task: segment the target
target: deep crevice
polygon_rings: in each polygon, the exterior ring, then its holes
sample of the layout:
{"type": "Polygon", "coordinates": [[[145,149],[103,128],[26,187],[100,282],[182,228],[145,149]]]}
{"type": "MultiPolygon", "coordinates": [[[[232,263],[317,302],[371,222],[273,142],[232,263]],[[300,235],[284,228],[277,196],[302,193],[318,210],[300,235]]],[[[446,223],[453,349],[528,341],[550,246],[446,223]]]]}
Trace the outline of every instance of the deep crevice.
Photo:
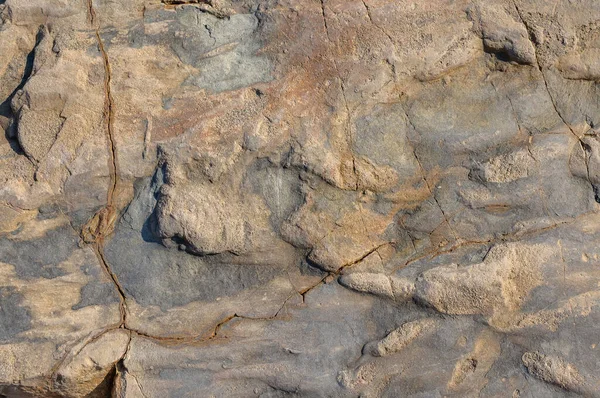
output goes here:
{"type": "MultiPolygon", "coordinates": [[[[42,30],[41,26],[36,36],[36,41],[31,51],[27,54],[22,78],[20,82],[17,86],[0,105],[0,115],[12,120],[5,132],[5,138],[14,152],[20,155],[24,154],[16,135],[16,126],[15,115],[12,110],[11,103],[16,94],[23,89],[28,80],[33,76],[34,70],[35,52],[42,38],[42,30]]],[[[4,1],[0,0],[0,6],[4,1]]]]}
{"type": "Polygon", "coordinates": [[[116,275],[112,272],[111,268],[104,255],[104,239],[112,233],[118,216],[115,200],[119,182],[116,143],[114,133],[114,103],[111,90],[112,73],[108,55],[100,34],[100,29],[92,0],[88,0],[88,17],[96,38],[99,51],[102,57],[104,69],[104,92],[105,96],[103,112],[103,121],[108,147],[109,187],[108,185],[106,204],[82,227],[81,234],[82,241],[92,245],[100,264],[115,286],[120,298],[120,322],[119,327],[125,328],[127,312],[126,296],[124,290],[120,284],[116,275]]]}
{"type": "Polygon", "coordinates": [[[193,6],[197,7],[201,11],[207,13],[219,19],[225,19],[230,17],[232,15],[228,12],[220,9],[213,4],[213,0],[161,0],[161,3],[167,8],[175,7],[180,6],[193,6]]]}
{"type": "Polygon", "coordinates": [[[86,397],[111,397],[111,391],[113,387],[117,372],[115,367],[112,367],[107,374],[100,384],[92,391],[86,397]]]}

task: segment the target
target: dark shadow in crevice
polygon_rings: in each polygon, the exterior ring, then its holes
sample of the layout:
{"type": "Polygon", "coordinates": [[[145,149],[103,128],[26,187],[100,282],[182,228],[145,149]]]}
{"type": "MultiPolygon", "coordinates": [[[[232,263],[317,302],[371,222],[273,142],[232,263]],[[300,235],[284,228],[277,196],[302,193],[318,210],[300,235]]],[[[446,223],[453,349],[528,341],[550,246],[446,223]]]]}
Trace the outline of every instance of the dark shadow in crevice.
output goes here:
{"type": "Polygon", "coordinates": [[[600,203],[600,186],[595,184],[592,184],[593,194],[594,192],[594,198],[597,203],[600,203]]]}
{"type": "Polygon", "coordinates": [[[85,396],[87,398],[98,398],[111,397],[112,395],[113,388],[115,381],[117,372],[116,371],[116,367],[113,367],[108,373],[102,381],[95,389],[85,396]]]}
{"type": "Polygon", "coordinates": [[[141,232],[142,237],[145,242],[159,243],[162,244],[162,240],[158,233],[158,220],[156,212],[157,203],[159,198],[160,188],[164,183],[164,176],[166,172],[166,165],[159,165],[157,168],[152,178],[151,185],[152,194],[154,201],[154,208],[143,224],[141,232]]]}
{"type": "Polygon", "coordinates": [[[497,60],[503,62],[514,62],[514,61],[507,52],[503,51],[499,51],[487,48],[485,48],[484,51],[489,54],[497,60]]]}
{"type": "Polygon", "coordinates": [[[162,244],[162,240],[159,237],[157,231],[157,219],[156,212],[154,209],[153,211],[143,224],[141,232],[142,238],[145,242],[158,243],[162,244]]]}
{"type": "MultiPolygon", "coordinates": [[[[23,152],[16,137],[16,124],[14,120],[15,115],[13,113],[11,107],[11,102],[18,91],[19,93],[33,74],[33,70],[36,48],[42,38],[41,28],[36,37],[36,43],[32,50],[28,53],[22,78],[20,83],[0,105],[0,115],[13,120],[5,132],[5,137],[13,151],[18,154],[23,154],[23,152]]],[[[4,1],[0,0],[0,4],[4,3],[4,1]]]]}

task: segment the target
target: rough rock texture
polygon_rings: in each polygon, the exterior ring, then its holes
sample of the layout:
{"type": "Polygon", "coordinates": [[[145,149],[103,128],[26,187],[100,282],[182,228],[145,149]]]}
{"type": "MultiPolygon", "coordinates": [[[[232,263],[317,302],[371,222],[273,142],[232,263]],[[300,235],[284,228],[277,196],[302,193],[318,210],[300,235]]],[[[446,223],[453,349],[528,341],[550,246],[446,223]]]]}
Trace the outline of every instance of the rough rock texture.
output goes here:
{"type": "Polygon", "coordinates": [[[596,0],[436,0],[0,0],[0,397],[547,397],[600,396],[600,102],[600,3],[596,0]]]}

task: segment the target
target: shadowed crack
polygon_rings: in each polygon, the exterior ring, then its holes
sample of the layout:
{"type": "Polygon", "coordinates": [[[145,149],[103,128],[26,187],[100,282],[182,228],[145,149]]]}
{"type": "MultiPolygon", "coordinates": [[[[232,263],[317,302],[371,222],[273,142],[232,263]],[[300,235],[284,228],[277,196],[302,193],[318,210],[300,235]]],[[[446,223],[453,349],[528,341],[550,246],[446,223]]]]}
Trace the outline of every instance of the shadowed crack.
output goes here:
{"type": "Polygon", "coordinates": [[[389,244],[393,244],[397,242],[394,241],[386,241],[369,250],[358,258],[348,263],[343,265],[336,271],[330,274],[333,275],[339,275],[343,269],[357,264],[361,262],[366,258],[372,254],[376,252],[381,248],[389,244]]]}
{"type": "MultiPolygon", "coordinates": [[[[59,372],[63,364],[65,364],[68,360],[73,359],[83,352],[85,348],[97,341],[106,334],[120,328],[119,326],[118,326],[105,329],[91,337],[75,350],[71,349],[81,343],[81,340],[73,345],[61,359],[53,366],[49,375],[46,380],[47,385],[46,387],[48,391],[53,391],[53,383],[60,377],[59,372]]],[[[119,371],[122,366],[124,360],[130,349],[132,337],[132,331],[128,330],[128,335],[129,337],[125,351],[121,357],[114,362],[108,367],[108,371],[104,379],[89,396],[100,396],[100,390],[104,390],[107,386],[109,391],[114,390],[119,378],[119,371]]]]}
{"type": "Polygon", "coordinates": [[[375,23],[372,17],[371,10],[366,1],[362,0],[362,3],[366,10],[367,14],[367,16],[371,24],[373,25],[385,35],[389,39],[391,43],[395,50],[395,44],[394,40],[390,34],[382,28],[379,24],[375,23]]]}
{"type": "Polygon", "coordinates": [[[176,345],[185,345],[206,343],[219,337],[219,333],[222,328],[230,322],[237,319],[261,321],[270,321],[275,320],[283,307],[287,301],[287,299],[273,316],[263,317],[252,317],[241,315],[235,313],[224,318],[216,324],[208,335],[198,336],[165,337],[152,335],[144,332],[129,328],[125,328],[135,335],[140,337],[145,338],[159,342],[176,345]]]}
{"type": "MultiPolygon", "coordinates": [[[[237,319],[246,320],[263,321],[286,320],[279,316],[289,300],[296,295],[301,295],[303,304],[306,295],[322,284],[332,280],[335,276],[339,275],[339,271],[325,274],[318,282],[300,291],[295,292],[285,299],[279,308],[273,315],[264,317],[254,317],[242,315],[235,313],[224,318],[214,325],[210,333],[197,336],[158,336],[154,335],[122,325],[109,328],[103,331],[86,342],[73,356],[80,352],[89,344],[98,339],[103,335],[111,331],[122,328],[139,337],[148,339],[163,343],[175,345],[185,345],[206,343],[219,337],[219,333],[222,328],[230,322],[237,319]]],[[[61,363],[65,362],[65,358],[54,368],[58,369],[61,363]]]]}
{"type": "Polygon", "coordinates": [[[297,292],[301,295],[302,299],[302,304],[305,304],[306,297],[311,291],[315,289],[319,286],[324,283],[326,283],[326,280],[332,276],[329,274],[327,274],[322,278],[315,284],[299,292],[297,292]]]}
{"type": "Polygon", "coordinates": [[[388,273],[388,275],[392,275],[400,269],[404,268],[410,264],[428,258],[431,260],[442,255],[451,253],[458,249],[466,246],[479,245],[496,245],[502,243],[519,241],[525,238],[538,236],[548,231],[553,230],[562,226],[567,226],[576,223],[578,221],[596,213],[595,211],[591,211],[566,220],[557,222],[548,226],[535,229],[503,234],[496,238],[485,240],[464,240],[457,242],[450,247],[444,250],[433,250],[420,254],[409,259],[388,273]]]}
{"type": "Polygon", "coordinates": [[[233,14],[233,10],[223,9],[215,5],[214,0],[161,0],[161,3],[165,5],[165,7],[170,7],[183,6],[187,5],[196,7],[203,12],[210,14],[217,18],[222,19],[229,18],[233,14]]]}
{"type": "Polygon", "coordinates": [[[116,145],[114,135],[114,101],[112,95],[111,87],[112,73],[109,58],[100,35],[100,28],[97,19],[95,10],[93,6],[93,0],[88,0],[88,10],[90,23],[94,29],[94,33],[96,37],[99,51],[102,57],[104,69],[104,87],[105,95],[104,108],[103,112],[106,134],[109,146],[109,163],[110,183],[107,195],[107,206],[112,206],[116,189],[119,182],[117,173],[118,167],[116,153],[116,145]]]}
{"type": "Polygon", "coordinates": [[[117,212],[115,204],[115,196],[119,185],[118,167],[114,129],[114,103],[111,90],[111,82],[112,76],[109,58],[100,35],[100,30],[92,0],[88,0],[88,15],[89,21],[93,28],[97,40],[98,48],[102,57],[104,68],[104,92],[105,96],[103,114],[104,124],[108,146],[109,183],[106,204],[82,227],[81,236],[83,242],[92,244],[95,253],[101,265],[112,281],[120,297],[120,308],[121,318],[119,327],[124,327],[127,313],[125,293],[116,276],[112,271],[104,255],[104,239],[113,232],[117,216],[117,212]]]}
{"type": "MultiPolygon", "coordinates": [[[[12,120],[15,116],[11,107],[11,103],[16,94],[23,89],[25,85],[34,73],[34,63],[36,50],[41,41],[43,32],[43,26],[40,26],[39,30],[36,36],[36,41],[33,47],[29,52],[26,57],[22,78],[18,85],[0,104],[0,115],[8,118],[12,120]]],[[[15,135],[11,130],[15,128],[14,120],[11,126],[5,131],[5,137],[9,143],[11,148],[15,153],[20,154],[24,153],[15,135]]],[[[0,1],[1,5],[4,1],[0,1]]],[[[32,160],[28,157],[26,158],[30,160],[32,160]]]]}
{"type": "Polygon", "coordinates": [[[133,377],[137,384],[140,391],[144,398],[147,396],[144,393],[141,385],[139,381],[135,375],[130,372],[125,365],[125,359],[128,355],[131,348],[132,333],[130,330],[129,334],[129,338],[126,349],[124,353],[121,357],[115,364],[113,368],[114,372],[114,375],[111,388],[111,397],[121,397],[124,391],[121,385],[122,379],[124,374],[129,374],[133,377]]]}

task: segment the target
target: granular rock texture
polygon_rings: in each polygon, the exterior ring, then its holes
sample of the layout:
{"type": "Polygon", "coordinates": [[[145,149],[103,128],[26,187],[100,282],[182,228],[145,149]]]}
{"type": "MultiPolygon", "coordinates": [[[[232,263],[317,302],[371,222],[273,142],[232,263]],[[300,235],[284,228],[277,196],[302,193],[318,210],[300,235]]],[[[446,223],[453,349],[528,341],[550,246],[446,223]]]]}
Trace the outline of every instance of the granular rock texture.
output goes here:
{"type": "Polygon", "coordinates": [[[600,1],[589,0],[0,0],[0,397],[551,397],[600,397],[600,1]]]}

